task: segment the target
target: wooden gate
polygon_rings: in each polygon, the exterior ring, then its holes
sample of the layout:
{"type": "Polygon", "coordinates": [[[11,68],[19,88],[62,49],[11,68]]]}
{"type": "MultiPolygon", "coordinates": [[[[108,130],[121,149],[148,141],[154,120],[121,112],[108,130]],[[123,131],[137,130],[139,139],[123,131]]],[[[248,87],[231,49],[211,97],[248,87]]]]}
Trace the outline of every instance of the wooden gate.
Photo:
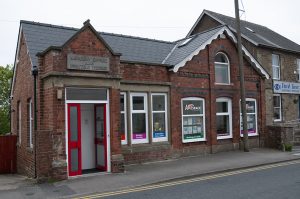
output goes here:
{"type": "Polygon", "coordinates": [[[17,151],[16,150],[17,136],[15,135],[3,135],[5,136],[0,136],[0,174],[9,173],[16,173],[16,155],[17,151]]]}

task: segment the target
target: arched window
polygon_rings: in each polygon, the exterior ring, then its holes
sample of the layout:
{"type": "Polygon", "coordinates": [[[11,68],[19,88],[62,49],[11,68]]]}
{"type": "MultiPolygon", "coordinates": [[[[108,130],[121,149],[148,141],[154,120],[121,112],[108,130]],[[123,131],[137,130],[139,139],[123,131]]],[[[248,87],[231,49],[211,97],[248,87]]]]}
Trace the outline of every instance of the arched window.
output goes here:
{"type": "Polygon", "coordinates": [[[229,61],[227,57],[224,53],[218,53],[215,57],[215,82],[219,84],[230,84],[230,66],[229,61]]]}

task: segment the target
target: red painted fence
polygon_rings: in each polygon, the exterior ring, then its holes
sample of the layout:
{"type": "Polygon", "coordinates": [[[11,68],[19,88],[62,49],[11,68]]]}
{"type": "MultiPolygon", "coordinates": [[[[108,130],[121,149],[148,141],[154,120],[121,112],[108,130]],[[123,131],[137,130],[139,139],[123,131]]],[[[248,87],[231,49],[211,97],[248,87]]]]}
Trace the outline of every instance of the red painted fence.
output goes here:
{"type": "Polygon", "coordinates": [[[13,135],[7,135],[3,136],[0,136],[0,174],[9,173],[16,173],[16,155],[17,151],[16,148],[17,136],[13,135]]]}

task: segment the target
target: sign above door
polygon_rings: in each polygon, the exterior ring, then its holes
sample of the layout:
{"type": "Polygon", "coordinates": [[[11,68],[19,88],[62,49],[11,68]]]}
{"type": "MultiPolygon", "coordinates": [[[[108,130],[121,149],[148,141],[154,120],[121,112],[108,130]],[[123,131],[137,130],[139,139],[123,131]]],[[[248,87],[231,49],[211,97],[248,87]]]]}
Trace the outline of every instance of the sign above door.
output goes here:
{"type": "Polygon", "coordinates": [[[109,59],[108,57],[92,56],[81,55],[75,54],[71,54],[71,53],[67,55],[67,67],[68,69],[79,70],[98,71],[109,71],[109,59]]]}

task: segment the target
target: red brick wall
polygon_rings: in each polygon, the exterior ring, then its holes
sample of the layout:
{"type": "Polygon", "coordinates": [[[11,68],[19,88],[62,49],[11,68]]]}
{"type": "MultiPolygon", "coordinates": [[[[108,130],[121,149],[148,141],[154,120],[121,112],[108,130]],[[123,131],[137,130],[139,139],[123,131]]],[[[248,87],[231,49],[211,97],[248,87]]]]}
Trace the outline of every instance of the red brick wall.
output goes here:
{"type": "MultiPolygon", "coordinates": [[[[31,74],[31,62],[28,54],[27,47],[23,34],[22,33],[19,45],[19,52],[18,57],[19,61],[16,68],[14,87],[13,93],[13,98],[11,102],[12,114],[12,123],[11,132],[21,137],[21,144],[18,144],[17,149],[17,172],[34,178],[34,151],[29,146],[29,134],[28,111],[27,107],[28,103],[28,99],[33,99],[33,77],[31,74]],[[17,127],[18,109],[18,102],[22,103],[21,104],[21,135],[18,135],[17,127]]],[[[34,132],[33,134],[33,142],[34,140],[34,132]]]]}

